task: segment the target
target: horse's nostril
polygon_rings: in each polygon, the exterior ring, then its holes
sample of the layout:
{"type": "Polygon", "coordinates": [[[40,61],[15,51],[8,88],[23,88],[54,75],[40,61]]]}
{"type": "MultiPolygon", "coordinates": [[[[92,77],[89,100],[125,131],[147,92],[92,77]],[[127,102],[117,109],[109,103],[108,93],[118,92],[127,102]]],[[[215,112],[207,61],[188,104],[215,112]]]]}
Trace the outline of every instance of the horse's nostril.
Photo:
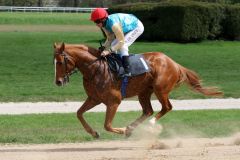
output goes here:
{"type": "Polygon", "coordinates": [[[58,80],[56,81],[56,85],[61,86],[62,85],[62,81],[58,80]]]}

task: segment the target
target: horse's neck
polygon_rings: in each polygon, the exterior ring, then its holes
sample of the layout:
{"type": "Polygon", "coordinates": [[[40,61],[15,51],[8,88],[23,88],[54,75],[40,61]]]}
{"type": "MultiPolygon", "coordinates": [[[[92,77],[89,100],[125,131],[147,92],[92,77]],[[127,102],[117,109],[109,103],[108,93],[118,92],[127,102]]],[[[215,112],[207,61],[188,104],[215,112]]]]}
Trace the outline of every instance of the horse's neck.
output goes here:
{"type": "Polygon", "coordinates": [[[68,44],[67,43],[66,48],[77,48],[88,52],[94,56],[97,57],[100,55],[97,49],[96,49],[92,47],[81,44],[68,44]]]}
{"type": "Polygon", "coordinates": [[[82,50],[81,48],[68,48],[70,49],[65,49],[65,50],[70,56],[74,58],[76,63],[78,62],[83,64],[84,63],[90,63],[98,58],[96,57],[90,53],[86,50],[82,50]]]}
{"type": "Polygon", "coordinates": [[[90,53],[85,49],[80,48],[82,47],[69,47],[69,46],[65,48],[65,52],[71,57],[69,59],[73,61],[75,64],[75,65],[80,71],[83,75],[84,77],[88,76],[89,72],[90,74],[94,68],[92,68],[96,65],[94,64],[97,60],[97,57],[96,57],[90,53]]]}
{"type": "Polygon", "coordinates": [[[98,59],[100,55],[97,49],[83,45],[77,44],[71,44],[64,48],[68,51],[69,51],[70,55],[70,56],[75,57],[75,64],[76,66],[80,71],[85,79],[92,78],[95,71],[99,70],[101,68],[100,61],[97,61],[97,57],[98,59]]]}
{"type": "Polygon", "coordinates": [[[100,57],[100,55],[99,51],[94,48],[90,47],[88,47],[88,52],[92,54],[92,55],[96,57],[100,57]]]}

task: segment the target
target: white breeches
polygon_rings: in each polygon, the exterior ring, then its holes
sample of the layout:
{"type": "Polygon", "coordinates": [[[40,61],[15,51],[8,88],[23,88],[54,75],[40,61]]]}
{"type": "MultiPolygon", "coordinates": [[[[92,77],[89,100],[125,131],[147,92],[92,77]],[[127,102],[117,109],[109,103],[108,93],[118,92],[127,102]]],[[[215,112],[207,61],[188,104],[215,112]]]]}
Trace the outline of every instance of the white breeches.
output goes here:
{"type": "MultiPolygon", "coordinates": [[[[138,23],[137,27],[133,30],[127,33],[124,38],[124,45],[117,51],[118,55],[119,53],[121,57],[123,56],[127,56],[129,55],[128,51],[128,47],[143,33],[144,29],[144,27],[141,21],[138,21],[138,23]]],[[[116,38],[111,44],[111,46],[114,46],[118,41],[116,38]]]]}

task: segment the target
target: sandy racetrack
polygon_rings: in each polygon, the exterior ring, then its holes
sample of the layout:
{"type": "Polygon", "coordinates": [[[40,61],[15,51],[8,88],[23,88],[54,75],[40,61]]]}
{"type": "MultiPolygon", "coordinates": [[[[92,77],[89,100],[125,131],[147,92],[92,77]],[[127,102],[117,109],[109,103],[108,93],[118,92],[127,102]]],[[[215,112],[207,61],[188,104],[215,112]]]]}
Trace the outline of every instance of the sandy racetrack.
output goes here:
{"type": "Polygon", "coordinates": [[[39,144],[27,145],[23,144],[19,145],[0,145],[0,159],[3,160],[71,160],[240,160],[240,132],[230,137],[218,138],[195,138],[177,137],[169,139],[159,139],[158,136],[162,130],[162,126],[155,124],[154,127],[147,126],[140,127],[141,129],[136,132],[139,134],[133,134],[131,138],[120,141],[99,141],[83,143],[54,144],[39,144]]]}
{"type": "Polygon", "coordinates": [[[5,160],[74,160],[240,160],[240,141],[239,136],[233,136],[233,137],[218,139],[191,138],[187,138],[181,139],[181,138],[166,140],[155,141],[151,140],[139,141],[134,140],[122,141],[96,142],[89,143],[67,144],[56,144],[34,145],[10,145],[0,146],[0,159],[5,160]]]}
{"type": "MultiPolygon", "coordinates": [[[[175,138],[167,139],[159,139],[158,136],[161,130],[158,125],[152,130],[143,126],[142,129],[145,132],[137,132],[142,134],[140,135],[135,135],[132,137],[123,141],[98,141],[85,143],[63,144],[20,144],[16,145],[8,144],[0,144],[0,160],[240,160],[240,132],[230,137],[218,138],[184,138],[176,136],[175,138]]],[[[12,109],[8,106],[12,104],[6,103],[8,104],[1,104],[0,110],[3,114],[10,113],[17,114],[19,111],[13,113],[13,109],[24,107],[26,104],[22,106],[15,105],[12,109]],[[7,108],[11,110],[4,110],[7,108]]],[[[239,99],[232,102],[234,105],[239,107],[239,99]]],[[[211,101],[205,101],[208,102],[201,105],[209,107],[207,104],[211,104],[211,101]]],[[[217,108],[221,105],[215,105],[214,109],[218,108],[219,109],[224,107],[217,108]]],[[[38,109],[45,110],[45,106],[41,108],[39,105],[38,109]]],[[[184,102],[185,105],[191,101],[184,102]]],[[[229,108],[229,99],[227,105],[229,108]]],[[[220,104],[224,104],[222,100],[220,104]]],[[[194,135],[191,137],[199,137],[194,135]]],[[[31,110],[27,105],[27,108],[31,110]]]]}

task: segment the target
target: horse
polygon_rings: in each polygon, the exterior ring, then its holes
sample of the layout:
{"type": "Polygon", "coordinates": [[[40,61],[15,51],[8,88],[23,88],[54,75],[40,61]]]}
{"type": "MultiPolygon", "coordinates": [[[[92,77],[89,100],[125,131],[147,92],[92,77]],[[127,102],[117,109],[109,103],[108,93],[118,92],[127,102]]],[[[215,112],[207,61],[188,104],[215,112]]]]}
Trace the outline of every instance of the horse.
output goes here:
{"type": "Polygon", "coordinates": [[[216,87],[202,87],[201,80],[195,72],[182,66],[163,53],[159,52],[149,52],[141,54],[149,65],[151,71],[134,77],[130,77],[126,90],[126,98],[137,96],[142,108],[142,112],[141,116],[124,128],[116,128],[112,127],[112,122],[119,106],[123,98],[120,89],[122,80],[117,80],[115,74],[109,71],[109,67],[105,59],[100,56],[100,52],[96,49],[82,44],[76,44],[54,43],[55,81],[56,86],[63,86],[69,81],[69,77],[74,69],[76,69],[80,71],[83,77],[83,84],[87,97],[87,98],[77,112],[77,117],[86,131],[95,138],[99,138],[99,133],[92,128],[86,121],[83,116],[84,113],[99,104],[102,103],[106,105],[106,111],[104,127],[107,131],[127,136],[127,137],[131,135],[133,130],[141,123],[148,118],[153,115],[154,112],[151,103],[151,95],[154,93],[162,106],[161,110],[148,122],[153,125],[163,116],[173,108],[169,98],[169,93],[178,86],[184,83],[188,84],[193,90],[207,96],[221,96],[223,93],[216,87]]]}

